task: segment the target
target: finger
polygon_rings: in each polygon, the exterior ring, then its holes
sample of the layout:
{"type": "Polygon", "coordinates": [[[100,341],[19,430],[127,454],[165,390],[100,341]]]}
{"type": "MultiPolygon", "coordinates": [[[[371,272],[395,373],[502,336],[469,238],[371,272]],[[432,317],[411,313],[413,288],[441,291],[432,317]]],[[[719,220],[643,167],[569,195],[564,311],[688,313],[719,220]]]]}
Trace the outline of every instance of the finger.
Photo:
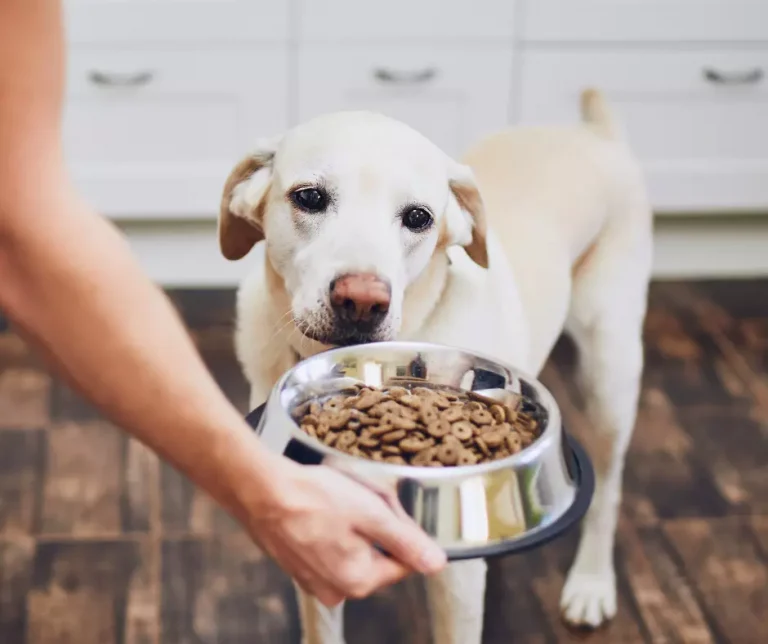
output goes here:
{"type": "Polygon", "coordinates": [[[358,531],[373,544],[377,544],[396,560],[411,569],[426,574],[432,574],[441,570],[446,564],[446,553],[412,521],[399,519],[387,506],[383,505],[376,511],[371,513],[358,527],[358,531]]]}
{"type": "Polygon", "coordinates": [[[367,552],[353,560],[347,561],[342,569],[338,580],[347,597],[354,599],[362,599],[367,597],[378,590],[397,582],[413,573],[413,570],[392,559],[386,557],[371,548],[369,544],[361,539],[361,545],[367,552]]]}
{"type": "Polygon", "coordinates": [[[412,574],[413,570],[392,559],[376,553],[377,560],[375,564],[374,582],[370,591],[372,593],[398,582],[412,574]]]}

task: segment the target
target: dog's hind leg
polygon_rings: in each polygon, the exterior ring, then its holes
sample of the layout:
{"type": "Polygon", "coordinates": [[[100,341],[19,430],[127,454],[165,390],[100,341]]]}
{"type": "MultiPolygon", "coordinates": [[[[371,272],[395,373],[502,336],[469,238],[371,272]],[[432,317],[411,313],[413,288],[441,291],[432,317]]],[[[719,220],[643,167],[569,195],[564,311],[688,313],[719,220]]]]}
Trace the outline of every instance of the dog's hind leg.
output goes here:
{"type": "Polygon", "coordinates": [[[344,644],[343,627],[343,603],[332,608],[328,608],[312,596],[304,592],[298,585],[294,584],[296,589],[302,630],[302,644],[344,644]]]}
{"type": "Polygon", "coordinates": [[[578,347],[579,363],[578,378],[585,400],[587,417],[592,433],[586,445],[596,471],[595,495],[584,521],[579,546],[561,597],[561,610],[566,621],[574,625],[596,627],[614,616],[617,610],[614,562],[614,542],[620,503],[624,460],[636,419],[643,364],[642,328],[646,309],[647,288],[650,272],[650,232],[636,219],[636,229],[617,232],[605,231],[583,269],[575,278],[572,303],[565,329],[578,347]]]}
{"type": "Polygon", "coordinates": [[[433,631],[433,641],[437,644],[480,644],[482,636],[487,565],[484,560],[469,560],[450,564],[440,573],[427,579],[427,587],[433,631]]]}

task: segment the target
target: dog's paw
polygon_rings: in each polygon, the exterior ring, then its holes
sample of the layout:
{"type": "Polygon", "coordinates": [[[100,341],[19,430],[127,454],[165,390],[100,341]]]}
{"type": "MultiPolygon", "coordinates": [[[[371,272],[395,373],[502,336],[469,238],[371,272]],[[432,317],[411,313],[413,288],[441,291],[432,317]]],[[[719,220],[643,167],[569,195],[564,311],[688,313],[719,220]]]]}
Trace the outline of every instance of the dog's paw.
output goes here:
{"type": "Polygon", "coordinates": [[[607,571],[601,574],[587,573],[572,570],[568,577],[561,596],[560,606],[563,618],[567,624],[577,628],[596,628],[614,617],[617,611],[617,602],[615,576],[612,571],[607,571]]]}

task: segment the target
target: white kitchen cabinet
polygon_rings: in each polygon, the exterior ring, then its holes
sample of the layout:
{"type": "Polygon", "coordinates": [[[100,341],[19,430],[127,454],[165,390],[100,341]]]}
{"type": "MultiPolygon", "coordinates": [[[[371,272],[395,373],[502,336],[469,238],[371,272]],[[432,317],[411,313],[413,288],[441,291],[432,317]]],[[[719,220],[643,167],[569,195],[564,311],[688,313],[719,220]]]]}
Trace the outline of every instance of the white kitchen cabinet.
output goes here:
{"type": "Polygon", "coordinates": [[[280,134],[288,125],[288,56],[281,48],[266,47],[222,50],[102,49],[74,49],[69,56],[68,89],[64,123],[64,141],[68,162],[79,187],[100,212],[115,218],[214,218],[224,181],[235,162],[262,136],[280,134]]]}
{"type": "Polygon", "coordinates": [[[644,164],[654,205],[660,211],[706,211],[757,210],[768,207],[768,49],[739,51],[699,49],[687,51],[613,51],[608,55],[602,51],[563,50],[555,51],[530,51],[523,54],[518,110],[521,124],[572,122],[577,119],[579,95],[583,88],[591,86],[601,89],[624,124],[633,149],[644,164]]]}
{"type": "Polygon", "coordinates": [[[243,42],[262,43],[282,42],[288,39],[290,3],[281,0],[66,0],[64,4],[69,42],[75,44],[102,44],[112,46],[124,44],[151,43],[173,44],[184,43],[222,43],[226,45],[243,42]]]}
{"type": "Polygon", "coordinates": [[[300,49],[298,71],[298,113],[300,121],[330,111],[366,109],[380,112],[409,124],[453,156],[461,155],[473,141],[507,124],[513,56],[512,47],[467,47],[459,49],[453,47],[399,46],[339,46],[307,45],[300,49]]]}
{"type": "Polygon", "coordinates": [[[736,42],[768,40],[768,3],[764,0],[526,0],[520,19],[520,32],[522,40],[529,42],[622,42],[672,43],[709,41],[736,42]]]}
{"type": "Polygon", "coordinates": [[[475,41],[502,40],[504,44],[512,44],[515,14],[520,2],[513,0],[391,0],[385,2],[366,2],[358,0],[296,0],[298,21],[300,26],[299,38],[301,42],[316,43],[391,41],[407,40],[424,45],[437,41],[449,41],[455,45],[475,41]]]}
{"type": "MultiPolygon", "coordinates": [[[[69,64],[64,136],[67,156],[75,181],[100,212],[123,223],[134,237],[140,227],[142,261],[166,283],[200,283],[232,278],[242,265],[216,261],[215,221],[223,182],[234,163],[262,137],[278,134],[300,121],[335,110],[366,109],[382,112],[410,124],[456,158],[478,139],[505,126],[523,123],[555,124],[577,120],[579,95],[587,85],[601,89],[622,121],[646,172],[657,213],[715,213],[768,210],[768,0],[396,0],[374,3],[351,0],[65,0],[69,64]]],[[[709,275],[734,266],[716,262],[706,244],[693,254],[692,271],[700,271],[704,254],[709,275]]],[[[768,267],[759,253],[743,265],[768,267]]],[[[680,236],[660,252],[677,254],[680,236]]],[[[729,258],[737,257],[738,244],[732,240],[729,258]]],[[[691,260],[674,256],[676,268],[691,260]]]]}

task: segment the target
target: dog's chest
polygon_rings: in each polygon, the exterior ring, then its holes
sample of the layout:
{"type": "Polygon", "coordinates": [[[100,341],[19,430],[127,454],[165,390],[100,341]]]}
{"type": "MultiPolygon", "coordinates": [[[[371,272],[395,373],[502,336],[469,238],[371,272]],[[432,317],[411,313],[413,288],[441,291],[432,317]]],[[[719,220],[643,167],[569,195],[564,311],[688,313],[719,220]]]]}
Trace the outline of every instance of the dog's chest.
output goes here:
{"type": "Polygon", "coordinates": [[[528,369],[528,359],[529,334],[518,291],[511,271],[502,258],[492,270],[480,270],[468,260],[464,262],[460,258],[452,263],[450,276],[444,292],[437,306],[421,329],[410,339],[438,343],[458,347],[488,355],[522,369],[528,369]]]}

